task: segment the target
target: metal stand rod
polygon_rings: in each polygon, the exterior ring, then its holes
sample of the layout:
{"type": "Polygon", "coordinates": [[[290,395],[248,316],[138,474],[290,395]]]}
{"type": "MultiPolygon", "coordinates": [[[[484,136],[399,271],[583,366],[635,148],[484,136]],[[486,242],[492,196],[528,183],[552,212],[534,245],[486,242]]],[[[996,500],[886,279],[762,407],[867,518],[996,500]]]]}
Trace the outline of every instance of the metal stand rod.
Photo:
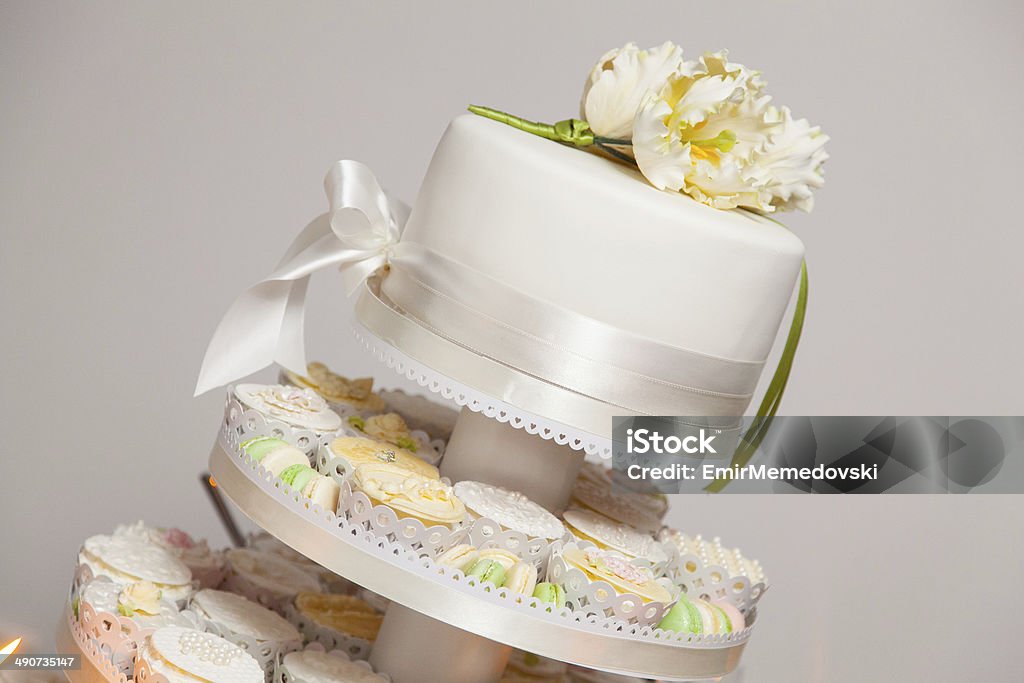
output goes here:
{"type": "Polygon", "coordinates": [[[245,539],[229,510],[221,494],[213,477],[209,472],[200,473],[200,480],[201,484],[208,494],[214,507],[232,542],[235,547],[240,547],[245,545],[245,539]]]}
{"type": "Polygon", "coordinates": [[[584,460],[584,453],[513,427],[463,407],[447,445],[441,465],[441,473],[453,481],[475,480],[520,492],[557,515],[567,507],[573,486],[584,460]]]}
{"type": "Polygon", "coordinates": [[[425,681],[452,683],[498,683],[505,668],[511,651],[509,646],[481,637],[429,617],[396,603],[391,603],[388,607],[369,659],[374,669],[389,674],[395,683],[421,683],[425,681]]]}

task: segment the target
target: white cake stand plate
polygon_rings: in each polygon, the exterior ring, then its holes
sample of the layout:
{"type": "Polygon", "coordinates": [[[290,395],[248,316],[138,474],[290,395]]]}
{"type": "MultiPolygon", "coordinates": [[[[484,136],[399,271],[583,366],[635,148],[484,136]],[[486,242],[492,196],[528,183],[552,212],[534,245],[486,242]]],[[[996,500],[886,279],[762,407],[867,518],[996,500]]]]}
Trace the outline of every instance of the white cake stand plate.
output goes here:
{"type": "Polygon", "coordinates": [[[497,682],[510,646],[589,668],[668,681],[717,679],[736,668],[750,632],[694,641],[691,637],[628,625],[620,621],[590,617],[566,609],[556,610],[535,600],[468,580],[458,572],[450,573],[416,554],[319,509],[272,477],[262,478],[258,470],[218,439],[210,455],[210,469],[220,489],[255,523],[313,561],[402,606],[388,614],[370,661],[392,675],[396,683],[428,680],[497,682]]]}

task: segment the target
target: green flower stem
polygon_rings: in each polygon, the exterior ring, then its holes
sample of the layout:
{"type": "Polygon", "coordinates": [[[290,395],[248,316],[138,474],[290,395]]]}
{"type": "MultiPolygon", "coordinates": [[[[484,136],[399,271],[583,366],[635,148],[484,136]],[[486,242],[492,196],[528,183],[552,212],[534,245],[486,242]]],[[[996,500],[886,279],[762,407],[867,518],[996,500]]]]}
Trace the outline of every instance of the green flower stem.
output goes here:
{"type": "MultiPolygon", "coordinates": [[[[805,261],[801,269],[799,292],[796,306],[785,346],[777,368],[754,421],[743,436],[730,464],[731,467],[744,467],[756,452],[766,435],[781,402],[792,367],[805,319],[808,294],[808,277],[805,261]]],[[[709,492],[718,493],[731,482],[732,478],[718,478],[704,489],[709,492]]]]}
{"type": "Polygon", "coordinates": [[[531,121],[492,108],[470,105],[468,108],[470,112],[538,136],[543,138],[578,147],[586,147],[594,144],[596,139],[587,122],[577,119],[568,119],[552,124],[531,121]]]}
{"type": "Polygon", "coordinates": [[[636,167],[637,165],[635,159],[624,153],[614,148],[596,141],[594,146],[611,156],[629,165],[636,167]]]}

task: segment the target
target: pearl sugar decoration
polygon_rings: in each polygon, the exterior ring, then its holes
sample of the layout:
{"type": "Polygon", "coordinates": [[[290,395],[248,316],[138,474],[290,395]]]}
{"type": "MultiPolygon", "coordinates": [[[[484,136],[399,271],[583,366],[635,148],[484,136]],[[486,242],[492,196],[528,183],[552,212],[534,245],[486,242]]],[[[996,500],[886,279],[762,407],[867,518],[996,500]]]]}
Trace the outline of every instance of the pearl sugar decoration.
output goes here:
{"type": "Polygon", "coordinates": [[[229,642],[212,634],[191,630],[186,630],[181,633],[178,642],[180,653],[187,656],[193,656],[200,661],[223,667],[230,666],[233,660],[241,653],[239,649],[229,642]]]}

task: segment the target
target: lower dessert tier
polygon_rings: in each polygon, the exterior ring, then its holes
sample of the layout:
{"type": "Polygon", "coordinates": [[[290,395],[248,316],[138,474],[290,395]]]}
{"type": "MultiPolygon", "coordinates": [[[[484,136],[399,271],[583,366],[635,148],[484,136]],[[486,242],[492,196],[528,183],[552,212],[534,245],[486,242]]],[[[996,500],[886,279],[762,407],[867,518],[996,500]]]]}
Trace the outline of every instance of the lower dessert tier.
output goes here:
{"type": "Polygon", "coordinates": [[[81,631],[70,605],[66,605],[59,618],[55,633],[56,652],[63,654],[80,654],[80,669],[65,669],[64,674],[71,683],[104,683],[108,682],[124,683],[128,680],[109,659],[98,650],[81,631]]]}
{"type": "MultiPolygon", "coordinates": [[[[543,603],[447,572],[417,554],[318,508],[271,477],[262,478],[260,472],[218,439],[210,455],[210,468],[219,488],[255,523],[310,559],[344,577],[406,608],[411,613],[390,615],[396,640],[417,623],[436,619],[439,638],[457,641],[462,630],[466,640],[485,639],[499,645],[483,648],[480,662],[459,661],[460,666],[500,672],[501,666],[487,663],[508,656],[504,645],[594,669],[671,681],[716,679],[736,668],[750,631],[722,638],[698,639],[616,621],[585,616],[566,609],[557,610],[543,603]]],[[[416,679],[398,676],[395,683],[416,679]]],[[[418,636],[429,641],[429,629],[418,636]]]]}

